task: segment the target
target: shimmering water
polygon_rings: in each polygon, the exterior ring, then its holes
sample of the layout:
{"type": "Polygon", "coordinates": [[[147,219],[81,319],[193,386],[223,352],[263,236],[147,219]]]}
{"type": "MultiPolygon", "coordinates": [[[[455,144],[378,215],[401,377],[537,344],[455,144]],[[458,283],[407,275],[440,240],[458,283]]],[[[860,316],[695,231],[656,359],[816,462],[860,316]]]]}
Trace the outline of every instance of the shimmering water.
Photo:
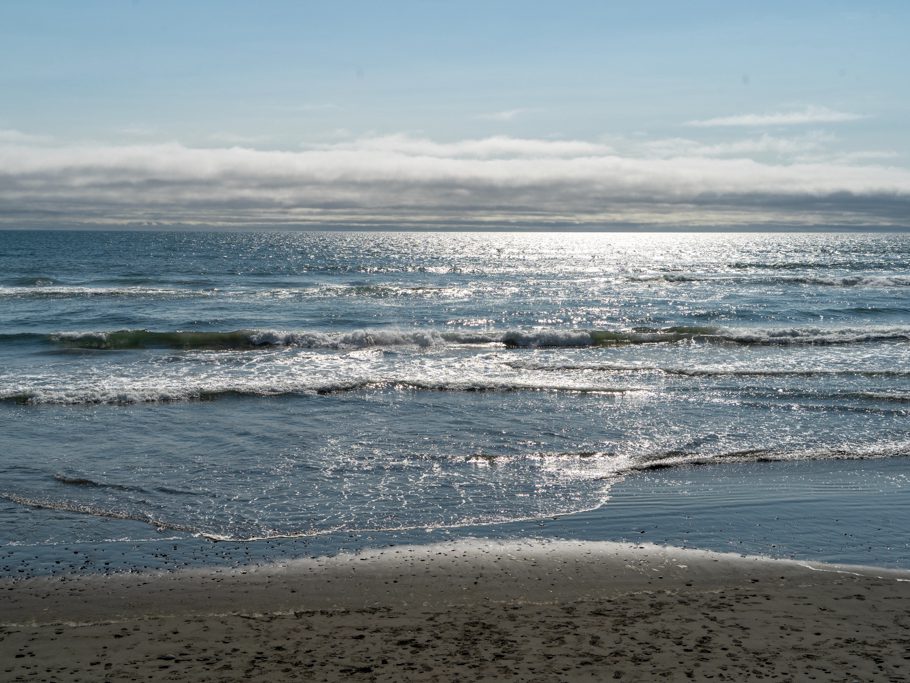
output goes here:
{"type": "Polygon", "coordinates": [[[5,545],[53,547],[85,535],[85,520],[107,520],[104,531],[121,542],[166,532],[229,540],[300,538],[446,528],[455,530],[609,508],[612,486],[632,474],[693,464],[907,457],[910,443],[910,234],[599,234],[0,232],[0,515],[5,545]],[[34,524],[35,515],[53,514],[53,525],[34,524]]]}

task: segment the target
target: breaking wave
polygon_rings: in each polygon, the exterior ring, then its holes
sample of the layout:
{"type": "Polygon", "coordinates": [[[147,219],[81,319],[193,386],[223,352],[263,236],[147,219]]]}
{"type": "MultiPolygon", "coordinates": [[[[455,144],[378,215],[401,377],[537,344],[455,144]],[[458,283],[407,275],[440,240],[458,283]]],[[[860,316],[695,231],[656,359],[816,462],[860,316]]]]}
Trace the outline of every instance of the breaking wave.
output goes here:
{"type": "Polygon", "coordinates": [[[155,331],[136,329],[79,333],[29,334],[0,335],[0,343],[29,340],[44,341],[67,348],[102,350],[126,350],[152,348],[187,350],[242,350],[287,347],[322,349],[351,349],[373,347],[412,346],[426,348],[450,345],[497,345],[509,348],[561,348],[690,342],[762,346],[841,345],[910,340],[910,327],[733,329],[710,326],[669,326],[626,330],[590,329],[514,330],[499,332],[416,330],[409,331],[372,329],[344,332],[253,330],[218,331],[155,331]]]}
{"type": "Polygon", "coordinates": [[[700,282],[715,283],[726,283],[740,285],[800,285],[830,287],[856,287],[881,288],[910,287],[910,276],[854,275],[843,276],[811,275],[795,275],[791,276],[758,274],[754,275],[742,274],[658,273],[634,276],[630,280],[638,282],[696,283],[700,282]]]}

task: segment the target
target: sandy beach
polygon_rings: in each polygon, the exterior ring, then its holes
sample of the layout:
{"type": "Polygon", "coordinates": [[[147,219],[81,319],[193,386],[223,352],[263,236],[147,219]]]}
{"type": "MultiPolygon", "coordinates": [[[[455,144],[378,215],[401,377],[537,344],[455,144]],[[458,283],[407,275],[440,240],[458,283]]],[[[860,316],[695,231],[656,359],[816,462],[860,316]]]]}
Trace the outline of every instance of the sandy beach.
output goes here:
{"type": "Polygon", "coordinates": [[[645,545],[590,542],[462,542],[381,549],[370,552],[243,569],[10,580],[0,583],[0,679],[7,681],[74,680],[499,680],[555,681],[574,680],[907,680],[910,670],[910,572],[766,559],[645,545]]]}

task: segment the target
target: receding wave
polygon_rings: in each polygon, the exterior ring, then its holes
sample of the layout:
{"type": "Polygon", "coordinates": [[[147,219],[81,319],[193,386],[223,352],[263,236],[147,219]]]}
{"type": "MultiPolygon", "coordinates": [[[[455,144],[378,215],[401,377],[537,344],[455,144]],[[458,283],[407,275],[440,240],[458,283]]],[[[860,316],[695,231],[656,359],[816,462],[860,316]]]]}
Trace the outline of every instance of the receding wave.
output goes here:
{"type": "Polygon", "coordinates": [[[603,464],[602,471],[605,478],[623,477],[634,473],[691,466],[696,466],[810,460],[853,460],[904,457],[910,455],[910,442],[899,441],[876,444],[846,444],[840,447],[791,449],[785,448],[756,448],[711,452],[682,448],[635,456],[604,451],[554,452],[539,452],[520,455],[507,455],[478,453],[467,457],[468,462],[486,465],[502,464],[518,459],[531,459],[548,461],[573,460],[603,464]]]}
{"type": "Polygon", "coordinates": [[[65,485],[78,487],[104,489],[126,492],[147,493],[154,491],[167,494],[176,495],[195,496],[200,495],[198,492],[163,486],[157,486],[150,489],[135,485],[128,485],[106,482],[101,482],[85,477],[63,475],[58,473],[53,476],[54,480],[65,485]]]}
{"type": "Polygon", "coordinates": [[[24,288],[29,288],[46,287],[57,284],[57,280],[49,276],[38,275],[36,276],[26,276],[15,278],[9,281],[9,284],[15,287],[24,288]]]}
{"type": "Polygon", "coordinates": [[[19,299],[56,299],[101,297],[116,298],[141,298],[168,299],[206,297],[213,296],[216,292],[212,290],[192,290],[161,287],[151,287],[135,286],[113,287],[64,286],[50,282],[46,284],[22,286],[23,285],[0,286],[0,298],[19,299]]]}
{"type": "MultiPolygon", "coordinates": [[[[125,350],[151,348],[164,348],[190,350],[241,350],[276,347],[340,349],[392,346],[413,346],[425,348],[450,345],[493,344],[513,348],[561,348],[690,342],[769,346],[784,345],[839,345],[910,340],[910,328],[800,328],[732,329],[710,326],[669,326],[656,328],[634,328],[630,330],[590,329],[559,329],[494,331],[484,332],[420,330],[358,330],[346,332],[290,332],[270,330],[188,331],[119,330],[106,332],[58,333],[47,336],[50,342],[69,348],[108,350],[125,350]]],[[[32,335],[4,335],[0,339],[24,339],[32,335]]]]}
{"type": "MultiPolygon", "coordinates": [[[[639,395],[647,396],[653,390],[646,386],[570,382],[546,382],[516,379],[476,379],[429,381],[406,379],[378,379],[323,382],[319,381],[293,380],[283,385],[258,384],[226,386],[145,386],[113,388],[102,386],[79,388],[51,388],[0,394],[0,401],[24,405],[124,405],[146,403],[173,403],[222,400],[232,398],[275,398],[297,396],[327,396],[360,392],[402,391],[406,392],[494,393],[543,393],[611,396],[639,395]]],[[[826,401],[815,408],[826,411],[845,410],[868,412],[878,411],[874,404],[892,404],[905,405],[910,403],[910,393],[899,390],[879,390],[865,391],[784,389],[771,387],[749,387],[741,396],[742,400],[751,399],[754,406],[767,406],[783,401],[826,401]],[[843,404],[851,400],[854,404],[843,404]]],[[[60,483],[88,486],[116,486],[74,478],[59,478],[60,483]]],[[[804,409],[811,409],[814,405],[800,404],[804,409]]],[[[692,387],[681,387],[687,391],[692,387]]]]}
{"type": "Polygon", "coordinates": [[[354,297],[365,297],[382,299],[389,298],[418,297],[438,297],[464,296],[471,293],[472,289],[454,286],[412,285],[393,283],[377,283],[375,284],[361,284],[327,285],[310,288],[285,288],[272,290],[267,294],[276,295],[305,295],[325,297],[347,296],[354,297]]]}
{"type": "MultiPolygon", "coordinates": [[[[10,493],[0,492],[0,498],[29,508],[60,511],[111,519],[137,522],[147,524],[161,531],[169,530],[186,533],[215,542],[250,542],[286,539],[304,539],[344,532],[372,533],[409,531],[428,528],[427,524],[404,523],[386,526],[378,525],[365,525],[361,527],[347,527],[340,524],[321,529],[317,528],[285,530],[266,528],[217,532],[194,525],[168,521],[147,513],[113,509],[67,501],[60,501],[28,497],[10,493]]],[[[503,516],[489,520],[470,518],[461,521],[437,523],[428,526],[434,528],[455,528],[515,521],[528,521],[532,518],[517,516],[503,516]]],[[[554,514],[568,514],[577,510],[559,510],[554,514]]]]}
{"type": "Polygon", "coordinates": [[[865,391],[861,392],[850,392],[847,396],[864,400],[903,403],[910,403],[910,392],[904,391],[865,391]]]}
{"type": "Polygon", "coordinates": [[[100,482],[84,477],[70,476],[59,474],[55,474],[53,478],[59,483],[72,486],[88,488],[100,488],[127,492],[136,492],[145,493],[148,491],[140,486],[100,482]]]}
{"type": "Polygon", "coordinates": [[[85,504],[68,501],[59,501],[35,498],[31,498],[8,492],[1,492],[0,497],[16,504],[31,508],[71,512],[105,518],[139,522],[151,525],[161,530],[170,530],[188,533],[214,540],[222,540],[222,537],[202,532],[192,525],[184,524],[163,520],[148,514],[105,508],[95,505],[85,504]]]}
{"type": "Polygon", "coordinates": [[[422,391],[457,392],[507,392],[530,391],[572,393],[619,394],[643,391],[636,387],[585,386],[570,384],[542,384],[526,382],[469,381],[461,382],[426,382],[403,380],[393,380],[391,381],[368,381],[345,384],[317,389],[316,393],[321,395],[371,389],[392,389],[422,391]]]}
{"type": "Polygon", "coordinates": [[[891,379],[910,378],[910,370],[860,369],[839,368],[835,369],[755,369],[733,368],[686,368],[639,364],[599,363],[541,363],[530,361],[519,360],[506,362],[506,366],[519,370],[560,373],[565,372],[584,372],[630,374],[660,374],[690,377],[795,378],[868,378],[891,379]]]}
{"type": "Polygon", "coordinates": [[[822,447],[798,449],[794,450],[781,448],[735,450],[713,454],[707,454],[682,450],[670,451],[645,458],[633,463],[629,469],[630,472],[655,470],[686,466],[696,466],[718,464],[776,462],[803,460],[845,460],[878,459],[894,457],[905,457],[910,455],[910,442],[887,442],[879,444],[846,444],[840,447],[828,448],[822,447]]]}
{"type": "MultiPolygon", "coordinates": [[[[0,393],[0,401],[24,405],[60,404],[65,405],[92,405],[101,404],[124,405],[142,403],[167,403],[201,401],[212,401],[229,398],[316,395],[324,396],[363,391],[395,391],[484,393],[543,392],[602,395],[619,395],[644,391],[637,387],[593,385],[486,380],[445,381],[435,382],[401,379],[378,379],[330,382],[290,382],[284,385],[264,385],[258,384],[215,387],[141,387],[112,389],[106,386],[88,387],[82,390],[69,388],[41,389],[25,392],[0,393]]],[[[102,486],[98,483],[77,479],[61,479],[62,483],[91,486],[102,486]]]]}
{"type": "Polygon", "coordinates": [[[903,390],[848,390],[836,389],[820,390],[810,387],[785,387],[763,386],[759,387],[750,387],[744,390],[743,396],[787,400],[818,399],[875,401],[905,403],[910,402],[910,392],[903,390]]]}
{"type": "MultiPolygon", "coordinates": [[[[677,449],[635,454],[593,450],[558,452],[533,452],[521,454],[477,453],[464,458],[465,462],[478,466],[500,467],[524,459],[543,461],[556,468],[564,466],[571,472],[582,466],[584,479],[604,481],[606,488],[628,476],[646,472],[687,467],[734,464],[752,464],[807,460],[856,460],[910,456],[910,441],[892,441],[874,444],[862,443],[799,448],[779,447],[704,451],[704,440],[697,438],[677,449]]],[[[305,528],[275,529],[252,524],[253,528],[205,529],[210,521],[197,520],[165,519],[165,514],[142,508],[147,505],[144,501],[126,502],[112,506],[27,495],[7,491],[0,493],[0,498],[22,506],[148,524],[158,529],[182,532],[216,541],[248,541],[283,538],[301,538],[354,530],[341,524],[325,528],[305,528]]],[[[534,518],[520,514],[484,522],[473,518],[433,526],[457,527],[534,518]]],[[[397,525],[380,526],[368,524],[357,531],[398,531],[416,528],[426,528],[426,524],[401,523],[397,525]]],[[[568,509],[557,514],[566,514],[578,510],[568,509]]],[[[601,495],[599,505],[608,500],[601,495]]],[[[552,516],[552,511],[546,511],[545,516],[552,516]]]]}

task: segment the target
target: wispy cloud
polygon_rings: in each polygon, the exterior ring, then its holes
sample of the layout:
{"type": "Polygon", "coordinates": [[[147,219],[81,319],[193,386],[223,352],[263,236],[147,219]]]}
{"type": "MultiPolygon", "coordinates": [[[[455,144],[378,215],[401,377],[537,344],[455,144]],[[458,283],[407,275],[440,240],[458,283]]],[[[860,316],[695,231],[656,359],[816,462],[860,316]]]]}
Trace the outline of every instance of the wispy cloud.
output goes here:
{"type": "Polygon", "coordinates": [[[340,105],[334,103],[326,102],[318,103],[280,104],[273,107],[282,111],[308,113],[315,112],[328,112],[343,109],[340,105]]]}
{"type": "Polygon", "coordinates": [[[153,136],[159,133],[159,131],[156,127],[152,126],[137,124],[121,127],[118,132],[125,135],[136,137],[148,137],[153,136]]]}
{"type": "Polygon", "coordinates": [[[486,113],[480,114],[475,117],[477,119],[504,122],[511,121],[520,115],[525,113],[529,110],[522,108],[517,108],[515,109],[486,113]]]}
{"type": "Polygon", "coordinates": [[[799,110],[784,111],[775,113],[751,114],[744,114],[689,121],[686,125],[694,127],[727,127],[734,126],[746,127],[783,126],[847,122],[867,118],[867,116],[854,113],[838,111],[824,107],[811,105],[799,110]]]}
{"type": "Polygon", "coordinates": [[[48,143],[53,139],[49,136],[29,134],[15,129],[0,129],[0,143],[27,144],[37,144],[48,143]]]}
{"type": "Polygon", "coordinates": [[[340,151],[344,150],[357,151],[382,152],[393,155],[422,156],[457,159],[462,158],[490,159],[568,157],[596,156],[610,153],[613,149],[607,145],[573,140],[530,139],[504,136],[494,136],[478,139],[469,139],[452,142],[437,142],[426,138],[399,134],[393,135],[364,137],[346,142],[319,146],[320,149],[340,151]]]}
{"type": "Polygon", "coordinates": [[[714,143],[707,143],[686,138],[672,138],[652,140],[640,144],[640,148],[649,155],[664,157],[685,156],[728,156],[751,157],[757,155],[775,155],[781,157],[793,157],[810,152],[818,151],[837,139],[829,133],[815,131],[804,135],[784,137],[770,135],[766,133],[761,136],[714,143]]]}
{"type": "Polygon", "coordinates": [[[256,136],[237,134],[229,132],[212,132],[207,138],[213,141],[236,145],[250,145],[264,142],[270,139],[266,136],[256,136]]]}
{"type": "MultiPolygon", "coordinates": [[[[72,221],[167,222],[270,224],[343,221],[367,224],[481,224],[530,221],[538,224],[587,225],[633,222],[673,225],[762,223],[883,225],[903,222],[910,213],[910,170],[891,166],[835,162],[773,163],[730,157],[619,155],[604,145],[577,140],[564,141],[500,137],[444,142],[401,135],[370,138],[294,151],[277,151],[242,148],[194,148],[178,144],[49,146],[0,143],[0,222],[53,224],[54,216],[72,221]]],[[[780,144],[758,137],[757,145],[780,144]]]]}

